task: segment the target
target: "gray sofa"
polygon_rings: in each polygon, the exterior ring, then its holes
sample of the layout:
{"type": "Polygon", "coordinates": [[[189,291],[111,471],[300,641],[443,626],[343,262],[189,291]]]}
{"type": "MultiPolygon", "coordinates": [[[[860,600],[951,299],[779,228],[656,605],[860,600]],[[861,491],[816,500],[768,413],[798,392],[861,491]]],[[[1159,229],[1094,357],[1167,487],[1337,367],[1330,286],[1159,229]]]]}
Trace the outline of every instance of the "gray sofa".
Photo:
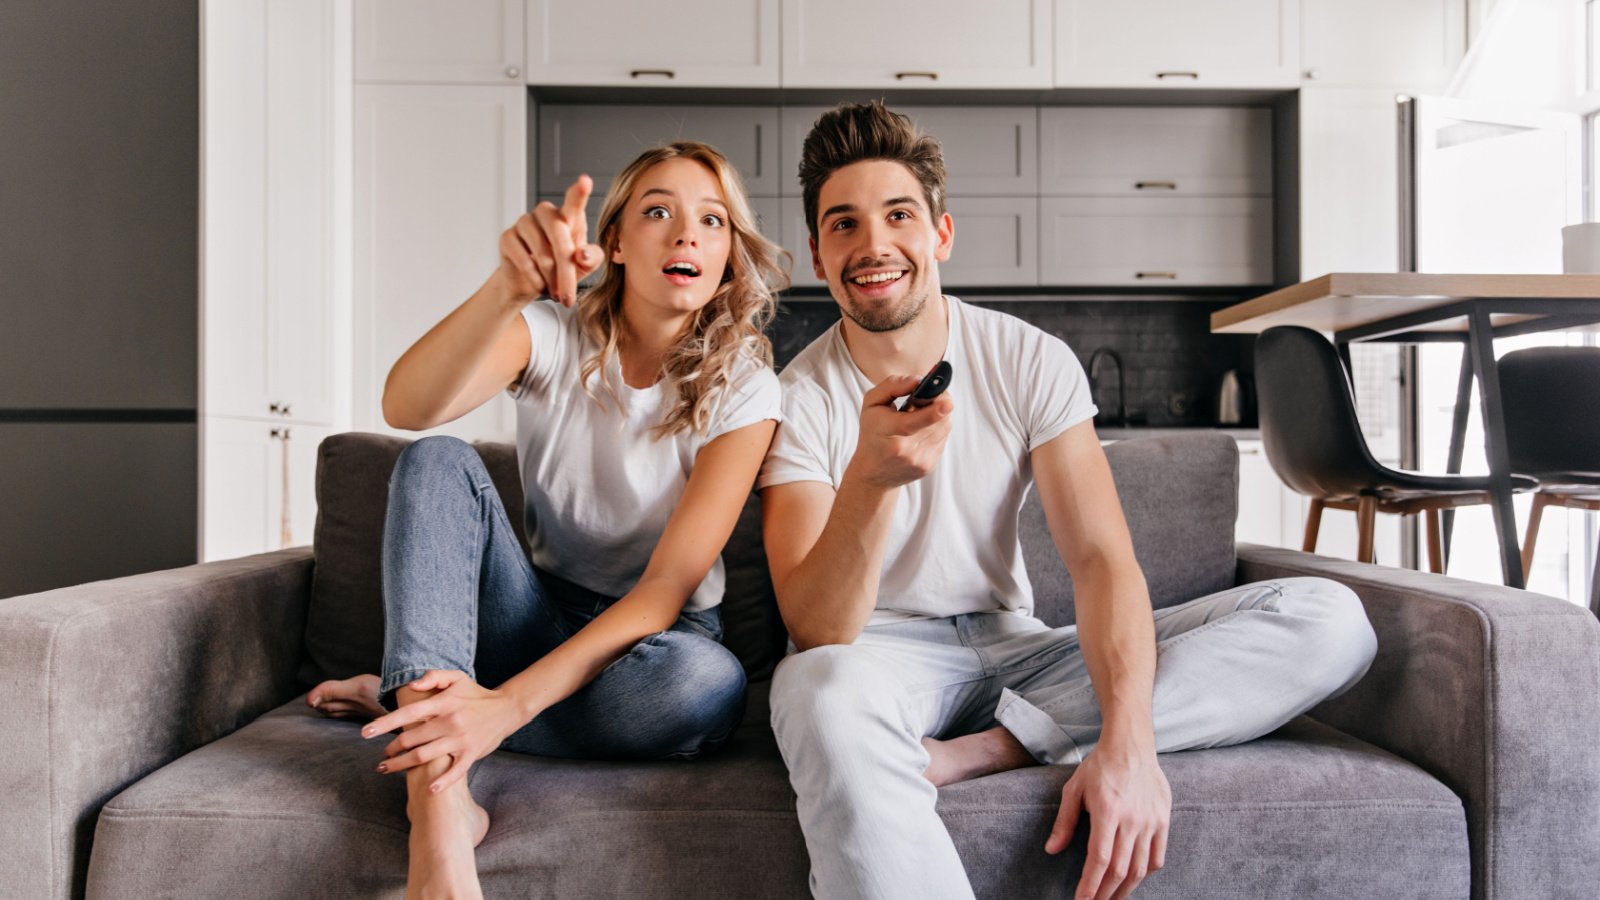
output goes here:
{"type": "MultiPolygon", "coordinates": [[[[309,713],[301,693],[319,678],[375,668],[381,647],[377,557],[388,473],[404,441],[351,433],[326,440],[320,453],[317,545],[0,601],[0,732],[8,742],[0,833],[7,850],[0,897],[400,897],[407,849],[403,781],[373,772],[383,741],[361,742],[354,724],[309,713]]],[[[1244,580],[1323,574],[1358,591],[1380,638],[1377,662],[1358,687],[1267,737],[1243,746],[1163,756],[1174,799],[1168,864],[1139,890],[1138,897],[1329,898],[1593,898],[1600,890],[1600,624],[1585,610],[1550,598],[1423,574],[1232,543],[1238,458],[1228,437],[1206,434],[1118,443],[1108,451],[1155,604],[1170,604],[1244,580]]],[[[807,860],[784,770],[767,724],[766,682],[784,644],[759,545],[759,512],[753,499],[728,549],[727,639],[752,676],[748,716],[733,742],[700,762],[641,764],[494,755],[476,767],[472,785],[494,821],[477,859],[488,897],[805,897],[807,860]]],[[[1068,767],[1034,767],[943,788],[939,807],[981,897],[1069,897],[1082,863],[1084,830],[1059,858],[1042,853],[1068,767]]],[[[1071,587],[1033,503],[1024,512],[1028,562],[1047,622],[1072,621],[1071,587]]],[[[479,446],[512,509],[521,500],[510,446],[479,446]]]]}

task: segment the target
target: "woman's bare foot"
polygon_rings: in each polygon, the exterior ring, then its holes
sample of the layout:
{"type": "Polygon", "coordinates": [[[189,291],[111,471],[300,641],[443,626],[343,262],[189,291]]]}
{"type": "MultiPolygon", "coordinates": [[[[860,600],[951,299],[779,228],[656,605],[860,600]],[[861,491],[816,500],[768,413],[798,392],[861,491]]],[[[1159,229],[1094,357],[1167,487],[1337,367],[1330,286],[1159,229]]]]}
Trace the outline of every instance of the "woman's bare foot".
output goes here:
{"type": "Polygon", "coordinates": [[[378,702],[379,676],[372,674],[363,674],[346,679],[324,681],[312,689],[307,696],[307,704],[327,716],[338,718],[359,717],[373,719],[383,716],[387,711],[378,702]]]}
{"type": "Polygon", "coordinates": [[[937,787],[1008,770],[1037,764],[1031,754],[1003,727],[998,726],[987,731],[942,741],[929,737],[922,738],[922,743],[930,755],[930,763],[923,775],[937,787]]]}
{"type": "Polygon", "coordinates": [[[481,900],[482,894],[476,871],[474,848],[484,839],[489,825],[488,814],[472,797],[464,779],[436,795],[429,794],[427,785],[447,769],[450,761],[448,757],[407,772],[409,796],[407,811],[412,824],[409,845],[409,866],[406,900],[481,900]]]}

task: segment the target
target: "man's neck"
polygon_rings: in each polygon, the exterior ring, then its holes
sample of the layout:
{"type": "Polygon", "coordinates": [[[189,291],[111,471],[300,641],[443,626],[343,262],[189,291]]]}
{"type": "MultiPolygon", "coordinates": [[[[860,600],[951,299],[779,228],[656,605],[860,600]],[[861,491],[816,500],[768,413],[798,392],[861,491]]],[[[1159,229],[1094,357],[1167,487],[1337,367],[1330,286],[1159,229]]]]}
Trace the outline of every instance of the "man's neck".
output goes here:
{"type": "Polygon", "coordinates": [[[942,294],[934,294],[914,320],[892,332],[869,332],[847,317],[842,319],[841,326],[847,350],[858,368],[873,385],[892,375],[923,375],[944,357],[948,341],[949,327],[948,303],[942,294]]]}

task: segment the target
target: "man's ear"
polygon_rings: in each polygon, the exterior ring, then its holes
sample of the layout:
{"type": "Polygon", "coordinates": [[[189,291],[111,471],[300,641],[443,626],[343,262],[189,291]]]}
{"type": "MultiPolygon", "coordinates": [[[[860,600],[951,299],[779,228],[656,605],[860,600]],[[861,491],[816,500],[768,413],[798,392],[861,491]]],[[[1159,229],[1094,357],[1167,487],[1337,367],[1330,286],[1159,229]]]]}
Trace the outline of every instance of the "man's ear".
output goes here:
{"type": "Polygon", "coordinates": [[[954,229],[952,216],[947,212],[942,215],[936,228],[937,240],[935,255],[936,260],[940,262],[948,261],[953,247],[954,229]]]}
{"type": "Polygon", "coordinates": [[[817,251],[817,242],[815,237],[809,237],[808,242],[815,277],[825,283],[827,282],[827,277],[817,251]]]}

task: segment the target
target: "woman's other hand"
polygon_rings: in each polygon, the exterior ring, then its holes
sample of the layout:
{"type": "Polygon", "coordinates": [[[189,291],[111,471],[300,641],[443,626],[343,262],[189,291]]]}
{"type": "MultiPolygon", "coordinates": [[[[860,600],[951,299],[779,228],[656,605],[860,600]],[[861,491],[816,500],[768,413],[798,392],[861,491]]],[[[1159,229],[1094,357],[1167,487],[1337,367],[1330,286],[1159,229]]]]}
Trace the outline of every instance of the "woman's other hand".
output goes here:
{"type": "Polygon", "coordinates": [[[585,207],[594,186],[588,175],[581,175],[567,190],[562,206],[558,207],[547,201],[541,202],[529,213],[523,215],[501,235],[499,276],[512,299],[523,304],[547,295],[570,308],[576,301],[578,282],[600,266],[604,253],[600,247],[588,242],[585,207]]]}
{"type": "Polygon", "coordinates": [[[429,785],[430,792],[437,793],[464,777],[472,764],[495,750],[503,740],[526,723],[511,696],[480,685],[460,671],[431,671],[405,687],[418,692],[434,691],[433,695],[407,704],[362,728],[363,738],[370,738],[401,728],[406,729],[386,746],[379,773],[400,772],[448,755],[453,759],[447,771],[429,785]]]}

